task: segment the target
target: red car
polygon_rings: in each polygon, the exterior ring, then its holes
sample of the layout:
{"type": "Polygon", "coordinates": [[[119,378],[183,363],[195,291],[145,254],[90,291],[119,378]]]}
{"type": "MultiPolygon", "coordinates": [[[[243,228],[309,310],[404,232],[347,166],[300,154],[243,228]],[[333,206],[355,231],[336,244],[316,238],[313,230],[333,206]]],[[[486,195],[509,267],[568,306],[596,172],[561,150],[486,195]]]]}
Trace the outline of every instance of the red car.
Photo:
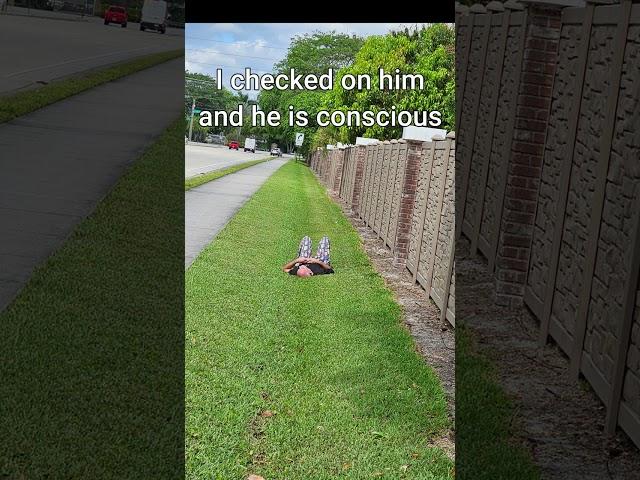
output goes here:
{"type": "Polygon", "coordinates": [[[234,149],[238,150],[239,148],[239,143],[236,141],[231,141],[228,146],[229,146],[229,149],[234,149]]]}
{"type": "Polygon", "coordinates": [[[109,6],[104,15],[104,24],[109,26],[109,23],[116,23],[120,24],[122,28],[126,28],[128,18],[127,14],[126,9],[120,6],[109,6]]]}

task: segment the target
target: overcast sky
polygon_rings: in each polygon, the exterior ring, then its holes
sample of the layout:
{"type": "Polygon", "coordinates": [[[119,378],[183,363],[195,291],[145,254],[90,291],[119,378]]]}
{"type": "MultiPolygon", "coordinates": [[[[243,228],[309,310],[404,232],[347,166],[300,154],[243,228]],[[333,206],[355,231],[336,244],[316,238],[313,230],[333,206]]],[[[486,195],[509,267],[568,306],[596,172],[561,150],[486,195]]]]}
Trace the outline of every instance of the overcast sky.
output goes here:
{"type": "MultiPolygon", "coordinates": [[[[185,59],[185,68],[191,72],[205,73],[214,76],[216,68],[222,68],[224,85],[228,87],[228,79],[235,73],[243,73],[246,66],[258,73],[269,73],[273,71],[273,65],[283,59],[287,52],[291,39],[297,35],[319,31],[327,32],[333,30],[338,32],[363,36],[386,34],[390,31],[421,24],[386,24],[382,23],[372,24],[348,24],[334,23],[328,24],[306,23],[291,24],[281,23],[274,24],[219,23],[215,24],[187,24],[185,35],[186,54],[185,59]]],[[[255,99],[258,91],[249,91],[250,98],[255,99]]]]}

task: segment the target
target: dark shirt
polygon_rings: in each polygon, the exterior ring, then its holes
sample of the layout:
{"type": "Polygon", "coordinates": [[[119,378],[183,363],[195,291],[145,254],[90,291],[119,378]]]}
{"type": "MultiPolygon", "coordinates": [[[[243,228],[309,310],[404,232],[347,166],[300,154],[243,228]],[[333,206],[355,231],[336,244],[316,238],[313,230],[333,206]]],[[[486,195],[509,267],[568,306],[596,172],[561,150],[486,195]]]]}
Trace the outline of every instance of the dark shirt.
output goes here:
{"type": "MultiPolygon", "coordinates": [[[[326,269],[320,265],[315,263],[308,263],[310,264],[305,264],[313,273],[314,275],[331,274],[335,272],[332,268],[326,269]]],[[[289,274],[293,275],[297,275],[298,266],[301,264],[297,264],[289,270],[289,274]]]]}

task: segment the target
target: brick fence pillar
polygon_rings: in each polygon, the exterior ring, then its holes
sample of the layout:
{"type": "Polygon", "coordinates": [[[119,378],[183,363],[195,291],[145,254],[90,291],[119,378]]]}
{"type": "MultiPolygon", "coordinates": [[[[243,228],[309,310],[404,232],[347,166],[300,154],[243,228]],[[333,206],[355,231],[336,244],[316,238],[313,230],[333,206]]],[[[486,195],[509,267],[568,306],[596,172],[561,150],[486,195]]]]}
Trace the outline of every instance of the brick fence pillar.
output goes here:
{"type": "Polygon", "coordinates": [[[398,263],[405,263],[408,255],[409,244],[413,211],[415,205],[417,188],[421,165],[423,157],[423,141],[407,140],[407,156],[404,176],[402,183],[400,198],[399,215],[397,225],[395,244],[395,261],[398,263]]]}
{"type": "Polygon", "coordinates": [[[496,302],[500,305],[517,306],[522,304],[532,240],[538,190],[542,170],[546,127],[549,119],[553,80],[557,62],[561,23],[562,5],[547,5],[540,1],[528,0],[527,5],[527,26],[520,79],[512,144],[507,169],[507,179],[496,260],[496,302]]]}
{"type": "Polygon", "coordinates": [[[322,158],[321,179],[324,185],[326,185],[327,181],[327,172],[329,168],[331,160],[332,150],[330,150],[325,152],[322,158]]]}
{"type": "Polygon", "coordinates": [[[331,173],[332,173],[335,156],[335,149],[331,149],[329,153],[326,158],[325,168],[323,178],[324,183],[327,188],[330,184],[331,173]]]}
{"type": "Polygon", "coordinates": [[[344,159],[346,152],[346,148],[340,148],[336,153],[334,164],[334,173],[331,185],[332,190],[336,193],[339,193],[341,184],[342,178],[344,159]]]}
{"type": "Polygon", "coordinates": [[[352,212],[359,212],[360,200],[364,170],[364,164],[366,156],[366,146],[362,145],[357,145],[356,147],[354,181],[353,192],[351,200],[352,212]]]}

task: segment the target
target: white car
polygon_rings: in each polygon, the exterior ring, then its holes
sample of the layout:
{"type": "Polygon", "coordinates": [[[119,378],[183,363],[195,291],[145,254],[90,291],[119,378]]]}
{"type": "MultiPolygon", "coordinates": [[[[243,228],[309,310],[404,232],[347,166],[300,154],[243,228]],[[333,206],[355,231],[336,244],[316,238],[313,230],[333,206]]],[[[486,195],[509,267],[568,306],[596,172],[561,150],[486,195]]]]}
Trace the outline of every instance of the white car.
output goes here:
{"type": "Polygon", "coordinates": [[[282,153],[280,149],[278,148],[274,148],[270,150],[270,155],[277,156],[282,156],[282,153]]]}

